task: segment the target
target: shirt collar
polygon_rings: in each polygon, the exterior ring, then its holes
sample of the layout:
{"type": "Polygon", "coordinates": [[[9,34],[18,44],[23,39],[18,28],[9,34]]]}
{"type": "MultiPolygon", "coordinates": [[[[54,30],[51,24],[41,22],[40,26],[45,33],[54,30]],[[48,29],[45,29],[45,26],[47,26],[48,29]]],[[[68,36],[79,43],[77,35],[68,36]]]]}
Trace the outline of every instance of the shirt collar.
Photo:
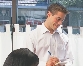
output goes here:
{"type": "Polygon", "coordinates": [[[42,32],[41,30],[42,34],[43,34],[47,32],[49,32],[49,31],[45,26],[43,22],[42,24],[42,28],[41,26],[42,32]]]}
{"type": "MultiPolygon", "coordinates": [[[[50,32],[45,26],[43,22],[42,25],[42,29],[41,27],[42,31],[41,30],[42,34],[47,33],[45,32],[50,32]]],[[[59,29],[55,30],[53,34],[56,32],[60,34],[61,33],[57,30],[59,29]]]]}

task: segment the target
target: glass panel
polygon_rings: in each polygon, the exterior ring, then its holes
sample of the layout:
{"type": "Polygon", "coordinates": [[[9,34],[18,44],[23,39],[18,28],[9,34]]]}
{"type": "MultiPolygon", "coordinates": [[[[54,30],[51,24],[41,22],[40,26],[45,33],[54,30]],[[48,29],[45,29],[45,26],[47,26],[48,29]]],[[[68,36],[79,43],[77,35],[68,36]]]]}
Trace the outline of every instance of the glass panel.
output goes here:
{"type": "Polygon", "coordinates": [[[74,34],[79,33],[80,30],[79,27],[83,27],[83,18],[82,20],[83,16],[83,11],[79,10],[71,10],[69,16],[69,26],[73,26],[73,32],[74,34]]]}
{"type": "Polygon", "coordinates": [[[25,30],[25,24],[27,24],[31,26],[31,30],[35,29],[37,25],[41,25],[42,23],[45,19],[46,18],[45,15],[47,4],[46,6],[47,2],[46,0],[18,0],[18,17],[17,21],[18,19],[17,23],[20,25],[20,29],[19,30],[24,32],[25,30]],[[43,7],[44,6],[46,7],[43,7]]]}
{"type": "Polygon", "coordinates": [[[9,0],[3,0],[5,1],[1,0],[0,1],[0,32],[4,32],[5,30],[5,26],[3,25],[8,24],[12,23],[11,22],[11,7],[8,7],[6,6],[11,4],[11,1],[9,0]]]}
{"type": "Polygon", "coordinates": [[[33,31],[34,28],[36,28],[36,25],[41,25],[42,23],[42,21],[43,23],[46,17],[45,16],[45,10],[39,9],[26,9],[28,8],[25,9],[21,8],[23,9],[18,9],[18,23],[20,26],[23,25],[27,24],[31,26],[33,31]]]}

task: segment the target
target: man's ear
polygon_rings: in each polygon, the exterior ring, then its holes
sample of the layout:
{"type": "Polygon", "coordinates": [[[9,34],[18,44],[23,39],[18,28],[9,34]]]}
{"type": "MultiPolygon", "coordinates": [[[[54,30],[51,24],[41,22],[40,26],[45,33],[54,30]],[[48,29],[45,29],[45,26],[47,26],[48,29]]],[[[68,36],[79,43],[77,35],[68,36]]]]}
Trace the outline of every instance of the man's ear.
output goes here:
{"type": "Polygon", "coordinates": [[[51,13],[49,10],[47,13],[47,17],[50,17],[51,13]]]}

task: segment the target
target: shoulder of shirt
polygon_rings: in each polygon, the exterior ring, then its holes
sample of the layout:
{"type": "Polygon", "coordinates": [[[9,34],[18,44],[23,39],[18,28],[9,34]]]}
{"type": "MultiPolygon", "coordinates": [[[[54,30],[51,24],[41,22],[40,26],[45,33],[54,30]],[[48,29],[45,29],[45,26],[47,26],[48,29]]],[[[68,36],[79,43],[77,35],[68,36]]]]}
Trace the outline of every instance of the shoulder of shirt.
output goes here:
{"type": "Polygon", "coordinates": [[[33,32],[37,32],[39,34],[43,34],[47,31],[49,31],[45,26],[43,22],[42,25],[37,25],[37,28],[33,30],[33,32]]]}
{"type": "Polygon", "coordinates": [[[68,36],[64,33],[58,30],[55,31],[58,32],[60,36],[65,43],[68,43],[69,41],[69,40],[68,36]]]}
{"type": "Polygon", "coordinates": [[[34,30],[30,31],[30,37],[35,39],[38,38],[39,35],[40,37],[41,33],[41,27],[42,29],[41,25],[37,25],[37,26],[34,30]]]}

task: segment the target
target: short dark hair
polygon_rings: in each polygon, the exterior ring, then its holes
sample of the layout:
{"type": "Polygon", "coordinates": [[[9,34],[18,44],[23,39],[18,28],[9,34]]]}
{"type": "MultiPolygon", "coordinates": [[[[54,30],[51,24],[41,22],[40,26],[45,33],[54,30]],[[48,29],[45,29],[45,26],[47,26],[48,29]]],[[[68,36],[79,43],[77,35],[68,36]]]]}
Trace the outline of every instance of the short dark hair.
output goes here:
{"type": "MultiPolygon", "coordinates": [[[[38,56],[32,52],[29,49],[26,48],[22,48],[12,51],[8,56],[5,61],[3,66],[32,66],[32,65],[35,66],[35,64],[38,64],[39,63],[39,59],[38,56]]],[[[37,65],[36,66],[37,66],[37,65]]]]}
{"type": "Polygon", "coordinates": [[[68,11],[64,6],[59,3],[52,3],[49,7],[48,5],[47,12],[50,11],[54,16],[56,12],[57,13],[59,11],[64,13],[65,14],[69,13],[68,12],[68,11]]]}

